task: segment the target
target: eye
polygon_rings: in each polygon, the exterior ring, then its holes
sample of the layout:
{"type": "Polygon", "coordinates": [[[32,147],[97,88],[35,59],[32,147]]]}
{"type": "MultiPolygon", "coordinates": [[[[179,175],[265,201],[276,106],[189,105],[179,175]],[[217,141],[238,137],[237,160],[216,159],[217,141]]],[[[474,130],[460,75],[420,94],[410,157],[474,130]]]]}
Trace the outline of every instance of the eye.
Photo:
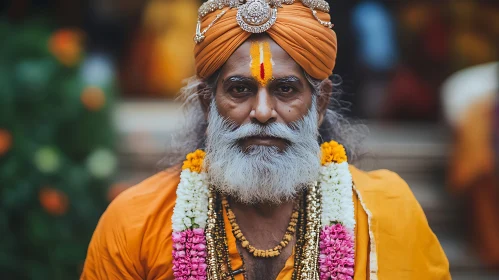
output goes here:
{"type": "Polygon", "coordinates": [[[229,88],[229,92],[232,94],[239,95],[243,95],[251,92],[251,89],[249,87],[242,85],[237,85],[229,88]]]}
{"type": "Polygon", "coordinates": [[[234,89],[234,91],[239,93],[246,92],[250,91],[249,88],[248,88],[244,86],[235,86],[234,89]]]}
{"type": "Polygon", "coordinates": [[[284,85],[279,87],[279,91],[283,92],[284,93],[290,93],[294,90],[293,89],[292,87],[287,85],[284,85]]]}
{"type": "Polygon", "coordinates": [[[290,85],[282,84],[283,85],[278,85],[276,89],[277,92],[276,93],[283,96],[291,96],[295,93],[297,92],[295,88],[294,87],[290,85]]]}

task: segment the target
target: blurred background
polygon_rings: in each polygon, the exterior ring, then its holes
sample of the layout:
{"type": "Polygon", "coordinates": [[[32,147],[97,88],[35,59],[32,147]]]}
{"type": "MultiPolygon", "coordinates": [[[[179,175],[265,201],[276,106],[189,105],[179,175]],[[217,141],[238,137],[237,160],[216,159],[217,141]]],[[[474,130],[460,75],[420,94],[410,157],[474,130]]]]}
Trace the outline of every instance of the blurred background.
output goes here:
{"type": "MultiPolygon", "coordinates": [[[[0,279],[77,279],[82,267],[88,243],[99,217],[110,202],[122,191],[160,170],[158,165],[173,130],[181,117],[178,104],[174,99],[185,78],[193,75],[193,37],[200,0],[6,0],[0,6],[0,279]]],[[[365,170],[387,168],[399,173],[409,184],[422,206],[449,259],[454,279],[499,279],[499,64],[499,2],[492,0],[403,0],[336,0],[330,1],[332,18],[339,41],[338,63],[334,72],[343,78],[344,101],[351,104],[348,116],[367,124],[371,132],[365,142],[368,153],[356,164],[365,170]]]]}

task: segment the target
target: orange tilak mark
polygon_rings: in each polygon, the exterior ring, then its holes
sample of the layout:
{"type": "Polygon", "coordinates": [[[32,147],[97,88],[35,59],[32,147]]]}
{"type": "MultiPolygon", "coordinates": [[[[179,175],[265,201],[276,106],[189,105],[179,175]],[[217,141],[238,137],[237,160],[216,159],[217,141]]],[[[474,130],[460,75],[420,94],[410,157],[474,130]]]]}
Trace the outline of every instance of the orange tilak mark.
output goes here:
{"type": "Polygon", "coordinates": [[[261,85],[265,86],[272,77],[272,66],[270,46],[268,42],[254,42],[251,46],[250,52],[251,60],[250,66],[252,75],[261,85]]]}

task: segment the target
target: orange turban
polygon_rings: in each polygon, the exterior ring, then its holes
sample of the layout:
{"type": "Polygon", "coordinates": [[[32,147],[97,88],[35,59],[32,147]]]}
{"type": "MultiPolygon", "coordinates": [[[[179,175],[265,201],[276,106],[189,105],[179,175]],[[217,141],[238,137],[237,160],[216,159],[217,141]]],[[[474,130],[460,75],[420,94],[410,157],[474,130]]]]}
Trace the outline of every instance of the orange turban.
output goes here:
{"type": "MultiPolygon", "coordinates": [[[[318,79],[326,79],[331,75],[335,64],[337,49],[337,39],[334,31],[320,24],[314,17],[310,8],[304,6],[299,1],[291,5],[281,5],[284,7],[278,9],[276,22],[266,33],[283,49],[312,77],[318,79]]],[[[237,9],[230,9],[206,32],[204,40],[195,46],[195,63],[197,75],[202,78],[207,78],[218,70],[229,58],[252,34],[243,30],[238,24],[236,20],[237,9]]],[[[205,29],[221,11],[219,10],[206,15],[201,21],[201,30],[205,29]]],[[[317,10],[317,16],[324,21],[330,21],[330,15],[317,10]]]]}

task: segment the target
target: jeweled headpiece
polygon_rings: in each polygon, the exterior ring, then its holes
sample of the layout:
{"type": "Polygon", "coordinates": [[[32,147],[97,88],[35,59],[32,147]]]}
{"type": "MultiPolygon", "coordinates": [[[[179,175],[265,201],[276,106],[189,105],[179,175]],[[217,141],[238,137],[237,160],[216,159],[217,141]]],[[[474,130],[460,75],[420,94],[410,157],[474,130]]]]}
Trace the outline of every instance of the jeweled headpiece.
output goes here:
{"type": "MultiPolygon", "coordinates": [[[[266,31],[274,25],[277,19],[278,8],[283,8],[282,4],[289,5],[299,1],[297,0],[208,0],[199,8],[198,15],[198,22],[194,42],[199,43],[205,39],[205,33],[230,9],[237,9],[236,21],[241,28],[246,31],[252,33],[261,33],[266,31]],[[206,15],[217,10],[222,10],[212,22],[201,32],[201,21],[206,15]],[[224,10],[224,8],[229,8],[224,10]]],[[[299,0],[305,6],[311,9],[311,13],[319,23],[328,28],[334,27],[331,22],[321,20],[317,15],[316,10],[329,13],[329,4],[323,0],[299,0]]]]}

